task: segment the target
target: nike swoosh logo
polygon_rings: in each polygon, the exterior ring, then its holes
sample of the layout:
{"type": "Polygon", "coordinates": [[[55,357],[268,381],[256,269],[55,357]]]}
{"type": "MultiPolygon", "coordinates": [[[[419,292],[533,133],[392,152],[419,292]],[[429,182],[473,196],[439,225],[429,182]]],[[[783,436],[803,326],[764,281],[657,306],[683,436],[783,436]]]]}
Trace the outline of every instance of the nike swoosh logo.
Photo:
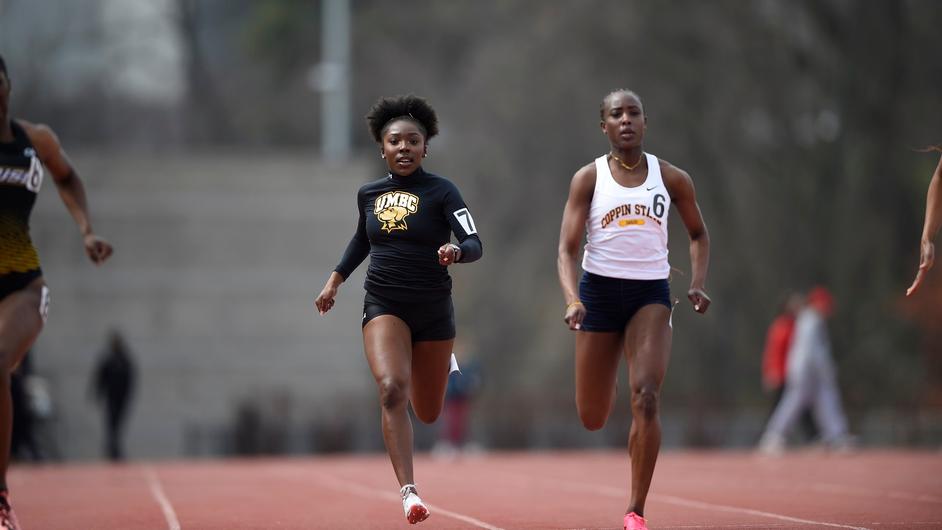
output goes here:
{"type": "Polygon", "coordinates": [[[657,185],[649,188],[646,188],[647,191],[650,191],[656,189],[658,186],[657,185]]]}

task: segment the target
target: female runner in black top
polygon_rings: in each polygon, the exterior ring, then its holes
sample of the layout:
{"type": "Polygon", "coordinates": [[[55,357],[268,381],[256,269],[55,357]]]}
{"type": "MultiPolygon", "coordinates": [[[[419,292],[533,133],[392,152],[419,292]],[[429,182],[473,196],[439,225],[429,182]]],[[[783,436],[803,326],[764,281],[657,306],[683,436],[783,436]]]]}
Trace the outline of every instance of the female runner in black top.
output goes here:
{"type": "Polygon", "coordinates": [[[366,274],[363,325],[364,348],[380,394],[384,442],[401,488],[405,515],[411,524],[427,519],[429,512],[418,496],[413,477],[413,431],[407,408],[410,401],[415,415],[426,424],[435,421],[442,410],[455,334],[454,313],[451,298],[451,279],[446,269],[451,264],[473,262],[482,256],[482,246],[474,222],[456,186],[445,178],[426,172],[420,163],[428,153],[428,142],[437,132],[437,115],[425,100],[411,95],[381,98],[366,115],[372,135],[379,145],[390,172],[383,178],[360,187],[357,195],[358,227],[340,262],[314,303],[321,315],[332,309],[339,286],[368,255],[372,257],[366,274]],[[451,232],[455,234],[459,244],[450,243],[451,232]]]}
{"type": "Polygon", "coordinates": [[[63,201],[79,227],[87,256],[96,264],[102,264],[112,253],[111,245],[95,235],[90,224],[84,186],[61,147],[54,132],[46,126],[12,119],[9,113],[11,86],[5,63],[0,56],[0,529],[13,530],[19,528],[9,503],[6,476],[9,459],[12,423],[12,409],[10,389],[10,376],[38,335],[45,321],[49,298],[36,251],[29,236],[29,217],[43,179],[43,165],[48,169],[63,201]]]}

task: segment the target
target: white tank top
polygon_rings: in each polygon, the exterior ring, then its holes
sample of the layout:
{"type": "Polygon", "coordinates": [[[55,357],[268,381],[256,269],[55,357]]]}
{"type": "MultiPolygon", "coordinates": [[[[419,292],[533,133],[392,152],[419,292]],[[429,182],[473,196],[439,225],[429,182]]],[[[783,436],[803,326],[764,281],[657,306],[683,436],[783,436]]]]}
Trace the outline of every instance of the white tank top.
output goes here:
{"type": "Polygon", "coordinates": [[[582,264],[585,271],[612,278],[648,280],[667,279],[670,271],[668,259],[668,216],[671,200],[662,178],[658,158],[646,153],[648,171],[646,180],[638,187],[625,187],[615,181],[609,168],[607,154],[595,159],[596,171],[596,183],[586,223],[587,240],[582,264]]]}

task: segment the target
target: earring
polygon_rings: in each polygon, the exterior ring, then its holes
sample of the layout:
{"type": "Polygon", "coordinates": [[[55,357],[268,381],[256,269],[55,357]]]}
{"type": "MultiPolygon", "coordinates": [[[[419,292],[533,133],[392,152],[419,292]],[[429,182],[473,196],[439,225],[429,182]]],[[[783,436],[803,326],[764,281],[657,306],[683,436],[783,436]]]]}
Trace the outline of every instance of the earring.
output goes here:
{"type": "Polygon", "coordinates": [[[385,155],[384,153],[380,153],[382,154],[380,155],[382,159],[385,159],[385,155]]]}

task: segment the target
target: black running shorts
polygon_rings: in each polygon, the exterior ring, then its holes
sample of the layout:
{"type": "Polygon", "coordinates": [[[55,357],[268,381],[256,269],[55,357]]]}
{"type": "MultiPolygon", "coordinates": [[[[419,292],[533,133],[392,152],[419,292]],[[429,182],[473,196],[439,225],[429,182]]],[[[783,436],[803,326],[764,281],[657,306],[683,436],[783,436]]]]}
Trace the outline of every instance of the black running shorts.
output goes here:
{"type": "Polygon", "coordinates": [[[405,322],[410,329],[413,343],[423,341],[445,340],[454,339],[456,335],[456,330],[453,305],[450,295],[430,302],[403,302],[390,299],[368,291],[365,297],[362,324],[364,326],[375,317],[386,314],[396,316],[405,322]]]}

